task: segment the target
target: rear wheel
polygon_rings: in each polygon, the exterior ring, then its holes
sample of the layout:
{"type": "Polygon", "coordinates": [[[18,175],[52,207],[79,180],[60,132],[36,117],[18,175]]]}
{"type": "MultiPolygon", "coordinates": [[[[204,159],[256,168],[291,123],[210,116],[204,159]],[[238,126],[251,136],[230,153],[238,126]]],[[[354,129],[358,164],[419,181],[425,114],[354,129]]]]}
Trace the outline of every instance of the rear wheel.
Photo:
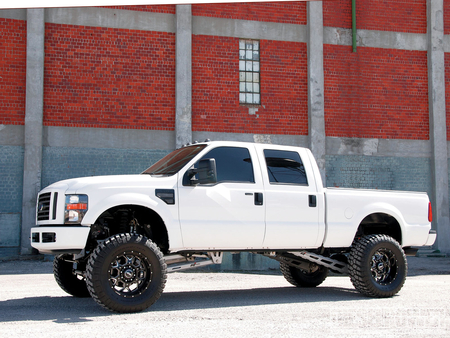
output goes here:
{"type": "Polygon", "coordinates": [[[389,236],[385,235],[369,235],[362,238],[354,244],[351,250],[349,260],[349,273],[352,283],[357,290],[363,294],[368,296],[380,298],[393,296],[400,291],[405,281],[407,273],[407,263],[405,254],[399,243],[389,236]]]}
{"type": "Polygon", "coordinates": [[[90,297],[90,294],[87,288],[85,278],[79,275],[75,274],[73,267],[73,263],[66,260],[70,256],[64,255],[59,255],[54,258],[53,265],[53,270],[55,279],[59,286],[67,293],[73,296],[78,297],[90,297]]]}
{"type": "Polygon", "coordinates": [[[315,287],[321,284],[326,278],[328,274],[328,269],[323,266],[315,265],[311,271],[306,271],[289,265],[285,263],[280,263],[280,269],[283,275],[288,282],[295,286],[300,287],[315,287]]]}
{"type": "Polygon", "coordinates": [[[158,300],[162,293],[166,282],[166,271],[167,267],[162,254],[158,247],[150,240],[140,235],[120,234],[109,238],[104,242],[99,244],[92,254],[87,264],[86,277],[88,290],[95,301],[107,309],[117,312],[137,312],[146,309],[158,300]]]}

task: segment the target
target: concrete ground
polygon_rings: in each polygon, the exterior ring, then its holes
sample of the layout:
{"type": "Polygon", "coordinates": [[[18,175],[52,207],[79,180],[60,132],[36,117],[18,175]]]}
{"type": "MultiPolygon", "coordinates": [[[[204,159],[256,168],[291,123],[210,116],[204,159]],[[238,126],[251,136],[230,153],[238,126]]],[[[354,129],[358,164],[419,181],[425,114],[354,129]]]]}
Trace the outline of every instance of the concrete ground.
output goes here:
{"type": "Polygon", "coordinates": [[[2,337],[181,337],[394,337],[450,337],[450,258],[408,257],[409,275],[403,288],[396,297],[385,299],[373,299],[365,297],[355,291],[348,277],[330,276],[319,288],[303,289],[292,287],[279,273],[182,272],[169,274],[165,291],[159,301],[148,310],[133,314],[114,314],[103,309],[91,299],[77,299],[65,294],[54,281],[51,262],[31,261],[18,261],[0,262],[0,332],[2,337]]]}

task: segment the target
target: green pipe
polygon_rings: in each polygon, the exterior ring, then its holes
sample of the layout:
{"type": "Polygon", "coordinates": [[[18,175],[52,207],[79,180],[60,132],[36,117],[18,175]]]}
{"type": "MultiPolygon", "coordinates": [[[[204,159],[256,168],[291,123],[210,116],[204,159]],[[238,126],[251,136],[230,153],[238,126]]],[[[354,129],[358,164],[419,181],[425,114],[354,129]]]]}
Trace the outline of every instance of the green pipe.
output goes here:
{"type": "Polygon", "coordinates": [[[353,52],[356,52],[357,50],[357,45],[356,22],[356,0],[352,0],[352,40],[353,52]]]}

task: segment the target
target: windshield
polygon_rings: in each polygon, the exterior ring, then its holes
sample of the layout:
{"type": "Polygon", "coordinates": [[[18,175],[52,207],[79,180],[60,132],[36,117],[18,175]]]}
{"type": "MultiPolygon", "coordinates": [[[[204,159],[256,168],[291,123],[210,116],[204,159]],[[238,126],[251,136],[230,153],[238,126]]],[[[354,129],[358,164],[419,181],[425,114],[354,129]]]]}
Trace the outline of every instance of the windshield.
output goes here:
{"type": "Polygon", "coordinates": [[[149,168],[141,174],[158,175],[167,175],[169,176],[175,174],[182,168],[194,157],[203,149],[206,147],[206,144],[199,145],[195,145],[178,149],[167,155],[149,168]]]}

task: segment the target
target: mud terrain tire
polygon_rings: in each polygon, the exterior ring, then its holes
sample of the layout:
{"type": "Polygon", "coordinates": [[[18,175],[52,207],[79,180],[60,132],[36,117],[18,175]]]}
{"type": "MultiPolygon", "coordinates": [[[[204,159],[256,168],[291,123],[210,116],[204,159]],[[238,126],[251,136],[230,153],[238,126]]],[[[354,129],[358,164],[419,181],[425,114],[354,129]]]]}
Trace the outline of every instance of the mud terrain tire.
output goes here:
{"type": "Polygon", "coordinates": [[[85,279],[78,276],[73,273],[73,263],[65,260],[68,257],[64,255],[59,255],[54,258],[53,265],[53,271],[55,279],[58,285],[67,293],[75,297],[91,297],[87,287],[85,279]]]}
{"type": "Polygon", "coordinates": [[[328,269],[323,266],[317,266],[315,271],[309,273],[303,270],[289,265],[285,263],[280,263],[280,269],[283,275],[288,282],[295,286],[300,287],[315,287],[321,284],[326,278],[328,274],[328,269]]]}
{"type": "Polygon", "coordinates": [[[355,288],[361,293],[371,297],[382,298],[391,297],[400,291],[405,281],[407,273],[407,263],[405,254],[399,243],[391,237],[386,235],[368,235],[355,242],[350,252],[348,269],[351,281],[355,288]]]}
{"type": "Polygon", "coordinates": [[[111,311],[123,313],[139,312],[149,307],[157,301],[163,292],[166,283],[167,267],[163,255],[157,245],[150,240],[140,235],[119,234],[109,238],[98,245],[91,255],[87,263],[86,278],[87,287],[93,299],[102,306],[111,311]]]}

